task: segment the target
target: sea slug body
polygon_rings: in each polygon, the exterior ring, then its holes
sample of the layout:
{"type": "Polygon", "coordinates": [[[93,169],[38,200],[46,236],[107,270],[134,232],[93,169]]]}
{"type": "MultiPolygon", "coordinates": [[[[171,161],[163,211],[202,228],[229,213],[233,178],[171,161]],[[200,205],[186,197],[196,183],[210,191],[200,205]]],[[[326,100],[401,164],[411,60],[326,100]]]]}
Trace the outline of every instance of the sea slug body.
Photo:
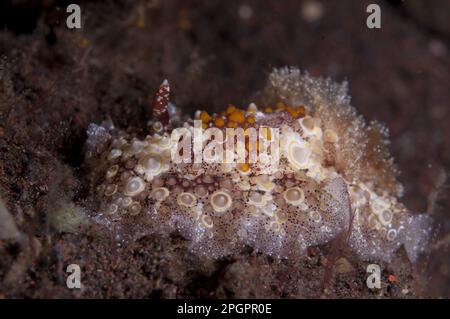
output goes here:
{"type": "Polygon", "coordinates": [[[259,251],[278,258],[293,258],[305,255],[307,248],[329,242],[349,230],[348,245],[361,259],[390,261],[397,249],[403,244],[410,260],[414,262],[426,247],[432,230],[432,219],[424,214],[412,214],[399,200],[403,190],[397,179],[397,171],[387,150],[387,129],[375,122],[367,125],[350,104],[346,83],[338,84],[328,79],[314,78],[292,67],[276,69],[269,75],[267,83],[256,103],[251,103],[245,110],[230,105],[222,113],[209,115],[206,111],[197,112],[194,119],[183,118],[180,113],[169,101],[169,84],[165,80],[153,102],[153,118],[149,123],[149,135],[141,136],[131,129],[122,130],[107,122],[101,125],[90,124],[86,146],[86,162],[91,171],[90,175],[95,203],[91,219],[117,232],[118,240],[130,240],[149,233],[167,234],[177,232],[187,239],[193,252],[216,258],[234,253],[248,245],[259,251]],[[176,127],[192,133],[196,130],[194,120],[201,121],[201,130],[212,128],[229,140],[225,130],[229,128],[255,129],[263,133],[257,143],[245,142],[242,147],[258,149],[279,139],[279,161],[275,162],[272,154],[264,154],[258,162],[214,161],[216,154],[207,144],[214,137],[205,133],[200,143],[203,153],[203,162],[175,163],[172,156],[179,151],[179,140],[172,137],[176,127]],[[266,128],[279,128],[280,136],[271,130],[266,128]]]}

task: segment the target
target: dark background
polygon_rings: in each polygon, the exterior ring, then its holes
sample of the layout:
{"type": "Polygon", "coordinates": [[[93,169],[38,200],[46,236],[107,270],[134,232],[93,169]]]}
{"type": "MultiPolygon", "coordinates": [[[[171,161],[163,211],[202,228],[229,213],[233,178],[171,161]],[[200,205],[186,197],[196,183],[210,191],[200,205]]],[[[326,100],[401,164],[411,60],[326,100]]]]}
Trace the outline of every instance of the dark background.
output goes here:
{"type": "Polygon", "coordinates": [[[87,124],[101,121],[109,115],[117,125],[144,128],[149,111],[149,99],[164,78],[171,82],[171,100],[189,114],[200,108],[216,112],[230,103],[244,106],[263,85],[267,74],[274,67],[294,65],[317,76],[329,76],[338,81],[348,80],[353,104],[368,121],[377,120],[386,124],[390,131],[392,153],[402,173],[400,179],[405,187],[404,203],[413,211],[421,212],[429,210],[440,226],[424,263],[416,267],[409,265],[402,251],[392,265],[385,265],[384,275],[396,274],[399,281],[384,285],[380,293],[369,292],[364,285],[364,264],[350,255],[343,257],[333,284],[324,295],[328,297],[450,297],[448,236],[450,203],[447,184],[443,180],[450,167],[450,2],[445,0],[375,1],[172,1],[80,1],[83,22],[81,30],[67,30],[65,7],[70,1],[1,1],[0,6],[0,80],[2,84],[0,107],[0,185],[3,199],[21,231],[30,237],[29,243],[20,245],[11,241],[0,241],[0,296],[15,297],[317,297],[327,247],[312,252],[307,261],[280,263],[250,252],[221,261],[205,261],[189,255],[181,238],[145,238],[126,247],[111,249],[111,243],[92,234],[55,233],[48,220],[48,213],[61,198],[81,206],[86,199],[82,151],[87,124]],[[63,268],[74,260],[83,264],[85,289],[75,292],[65,289],[63,268]],[[368,3],[379,3],[382,11],[382,28],[370,30],[365,26],[368,3]]]}

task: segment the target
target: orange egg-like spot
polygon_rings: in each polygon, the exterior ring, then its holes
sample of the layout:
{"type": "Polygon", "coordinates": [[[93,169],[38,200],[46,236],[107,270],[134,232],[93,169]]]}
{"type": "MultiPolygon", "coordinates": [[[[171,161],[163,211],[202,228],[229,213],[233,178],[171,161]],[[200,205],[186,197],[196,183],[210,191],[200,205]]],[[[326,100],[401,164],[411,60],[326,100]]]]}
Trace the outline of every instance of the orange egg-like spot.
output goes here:
{"type": "Polygon", "coordinates": [[[237,123],[232,121],[228,121],[227,123],[227,127],[230,128],[235,128],[237,127],[237,123]]]}
{"type": "Polygon", "coordinates": [[[255,121],[254,116],[252,115],[248,117],[247,120],[247,121],[249,124],[253,124],[255,121]]]}
{"type": "Polygon", "coordinates": [[[240,165],[240,170],[244,172],[245,172],[249,171],[250,167],[249,163],[244,163],[240,165]]]}
{"type": "Polygon", "coordinates": [[[231,114],[237,109],[235,106],[230,104],[227,108],[226,110],[226,114],[230,115],[231,114]]]}
{"type": "Polygon", "coordinates": [[[276,106],[276,109],[281,111],[286,109],[286,105],[282,102],[278,102],[276,106]]]}
{"type": "Polygon", "coordinates": [[[217,127],[223,127],[225,123],[224,119],[220,118],[216,118],[214,121],[214,125],[217,127]]]}
{"type": "Polygon", "coordinates": [[[264,110],[265,113],[272,113],[273,111],[274,110],[270,107],[266,107],[264,110]]]}
{"type": "Polygon", "coordinates": [[[207,122],[211,121],[212,118],[211,117],[206,111],[202,111],[200,115],[200,118],[203,123],[207,123],[207,122]]]}
{"type": "Polygon", "coordinates": [[[295,118],[296,118],[296,113],[297,113],[295,108],[291,106],[289,106],[288,105],[287,110],[292,117],[295,118]]]}
{"type": "Polygon", "coordinates": [[[239,110],[235,110],[228,116],[229,120],[239,123],[244,123],[245,121],[245,116],[243,111],[239,110]]]}
{"type": "Polygon", "coordinates": [[[288,105],[287,110],[293,118],[297,118],[305,116],[306,112],[305,108],[306,107],[302,106],[297,107],[289,106],[288,105]]]}
{"type": "Polygon", "coordinates": [[[304,107],[303,105],[298,108],[298,113],[299,117],[304,117],[306,114],[306,110],[305,105],[304,107]]]}

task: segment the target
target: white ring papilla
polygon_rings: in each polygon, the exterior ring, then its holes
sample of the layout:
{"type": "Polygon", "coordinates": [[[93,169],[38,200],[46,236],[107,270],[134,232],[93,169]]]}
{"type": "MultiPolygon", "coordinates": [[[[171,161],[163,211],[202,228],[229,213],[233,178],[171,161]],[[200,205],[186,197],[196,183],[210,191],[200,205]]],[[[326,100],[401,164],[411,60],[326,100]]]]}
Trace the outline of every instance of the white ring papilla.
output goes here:
{"type": "Polygon", "coordinates": [[[140,213],[141,211],[141,207],[140,203],[136,202],[135,202],[130,206],[129,211],[130,215],[134,216],[140,213]]]}
{"type": "Polygon", "coordinates": [[[224,212],[230,208],[232,204],[232,200],[231,196],[227,193],[223,191],[215,191],[211,196],[211,197],[210,201],[213,208],[216,212],[224,212]]]}
{"type": "Polygon", "coordinates": [[[211,217],[207,215],[202,215],[201,220],[202,224],[207,228],[212,228],[213,226],[213,221],[211,217]]]}
{"type": "Polygon", "coordinates": [[[256,184],[258,189],[265,192],[270,192],[275,186],[275,184],[271,181],[269,176],[267,175],[259,175],[256,179],[256,184]]]}
{"type": "Polygon", "coordinates": [[[275,215],[277,220],[279,223],[283,223],[287,221],[288,220],[288,216],[287,213],[286,213],[281,210],[277,210],[275,215]]]}
{"type": "Polygon", "coordinates": [[[281,225],[279,223],[275,222],[271,222],[268,226],[267,229],[268,231],[272,231],[278,233],[281,229],[281,225]]]}
{"type": "Polygon", "coordinates": [[[163,201],[169,196],[170,192],[167,188],[163,187],[160,187],[156,188],[151,192],[150,197],[157,201],[157,202],[161,202],[163,201]]]}
{"type": "Polygon", "coordinates": [[[308,168],[309,161],[312,153],[311,148],[305,143],[294,139],[288,143],[287,155],[289,163],[296,169],[304,169],[308,168]]]}
{"type": "Polygon", "coordinates": [[[203,178],[203,182],[209,184],[214,183],[215,180],[209,175],[205,175],[203,178]]]}
{"type": "Polygon", "coordinates": [[[132,200],[130,197],[124,197],[121,202],[121,204],[123,207],[127,207],[131,205],[133,201],[132,200]]]}
{"type": "Polygon", "coordinates": [[[196,196],[191,193],[185,192],[183,192],[179,194],[177,198],[177,203],[182,206],[188,207],[192,207],[196,205],[197,201],[196,196]]]}
{"type": "Polygon", "coordinates": [[[320,222],[322,218],[320,213],[316,211],[310,211],[308,214],[310,219],[315,222],[318,223],[320,222]]]}
{"type": "Polygon", "coordinates": [[[116,204],[110,204],[107,209],[107,213],[111,215],[115,214],[116,213],[118,209],[118,205],[116,204]]]}
{"type": "Polygon", "coordinates": [[[220,182],[220,186],[223,188],[230,190],[232,190],[234,186],[234,183],[229,179],[225,179],[220,182]]]}
{"type": "Polygon", "coordinates": [[[391,223],[393,216],[392,212],[388,210],[383,210],[378,216],[378,218],[381,224],[385,226],[389,225],[391,223]]]}
{"type": "Polygon", "coordinates": [[[267,199],[265,196],[258,192],[251,192],[249,196],[248,195],[248,200],[249,204],[259,207],[264,207],[267,203],[267,199]]]}
{"type": "Polygon", "coordinates": [[[126,141],[124,137],[120,137],[118,138],[113,140],[111,144],[112,147],[115,148],[120,148],[127,143],[126,142],[126,141]]]}
{"type": "Polygon", "coordinates": [[[297,206],[304,202],[305,197],[302,189],[298,187],[292,187],[287,189],[287,190],[283,192],[283,197],[286,202],[292,205],[297,206]]]}
{"type": "Polygon", "coordinates": [[[171,146],[172,145],[171,140],[169,137],[165,136],[164,137],[163,136],[159,142],[158,141],[158,146],[163,149],[169,149],[171,146]]]}
{"type": "Polygon", "coordinates": [[[243,191],[247,191],[251,189],[251,186],[249,182],[245,180],[241,180],[243,181],[238,182],[237,186],[239,190],[243,191]]]}
{"type": "Polygon", "coordinates": [[[161,157],[157,154],[149,154],[144,156],[139,160],[139,164],[142,168],[145,174],[152,175],[157,175],[162,169],[162,162],[161,157]]]}
{"type": "Polygon", "coordinates": [[[105,187],[105,193],[103,193],[107,196],[111,196],[116,193],[117,189],[117,185],[113,184],[110,184],[105,187]]]}
{"type": "Polygon", "coordinates": [[[387,235],[387,239],[391,241],[393,241],[397,236],[397,230],[392,228],[388,230],[387,235]]]}
{"type": "Polygon", "coordinates": [[[303,132],[306,137],[313,137],[322,138],[322,131],[320,127],[316,126],[315,119],[309,116],[306,116],[302,118],[298,120],[298,121],[303,132]]]}
{"type": "Polygon", "coordinates": [[[109,179],[113,178],[117,173],[119,169],[119,166],[118,165],[114,165],[109,168],[108,169],[106,172],[106,178],[109,179]]]}
{"type": "Polygon", "coordinates": [[[142,152],[143,149],[148,145],[147,141],[142,141],[134,138],[128,150],[128,153],[131,155],[136,155],[142,152]]]}
{"type": "Polygon", "coordinates": [[[164,127],[162,123],[159,121],[157,121],[153,123],[152,127],[155,132],[160,132],[162,131],[164,127]]]}
{"type": "Polygon", "coordinates": [[[195,194],[199,197],[201,198],[207,196],[208,194],[208,190],[206,186],[202,185],[197,185],[194,190],[195,194]]]}
{"type": "Polygon", "coordinates": [[[145,183],[143,179],[139,177],[135,176],[136,177],[131,177],[126,183],[124,190],[124,194],[128,196],[135,196],[141,193],[145,188],[145,183]]]}
{"type": "Polygon", "coordinates": [[[277,209],[276,205],[272,202],[268,202],[267,204],[260,209],[262,213],[270,217],[273,217],[277,211],[277,209]]]}
{"type": "Polygon", "coordinates": [[[118,158],[122,155],[122,150],[120,149],[112,149],[108,155],[107,157],[109,161],[113,161],[118,158]]]}
{"type": "Polygon", "coordinates": [[[388,199],[382,197],[374,196],[375,197],[371,199],[370,204],[371,208],[375,214],[379,214],[385,210],[389,210],[391,208],[391,204],[388,199]]]}

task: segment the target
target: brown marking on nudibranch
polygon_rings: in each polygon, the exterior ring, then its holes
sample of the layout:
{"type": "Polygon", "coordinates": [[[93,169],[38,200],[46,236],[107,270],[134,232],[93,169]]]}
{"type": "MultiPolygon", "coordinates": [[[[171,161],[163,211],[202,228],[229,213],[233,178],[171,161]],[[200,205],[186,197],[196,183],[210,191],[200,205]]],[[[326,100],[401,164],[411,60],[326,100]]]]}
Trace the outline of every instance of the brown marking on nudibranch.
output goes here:
{"type": "Polygon", "coordinates": [[[155,119],[165,125],[169,124],[169,114],[168,109],[169,101],[170,87],[168,81],[164,80],[160,86],[158,90],[154,96],[152,103],[152,114],[155,119]]]}

